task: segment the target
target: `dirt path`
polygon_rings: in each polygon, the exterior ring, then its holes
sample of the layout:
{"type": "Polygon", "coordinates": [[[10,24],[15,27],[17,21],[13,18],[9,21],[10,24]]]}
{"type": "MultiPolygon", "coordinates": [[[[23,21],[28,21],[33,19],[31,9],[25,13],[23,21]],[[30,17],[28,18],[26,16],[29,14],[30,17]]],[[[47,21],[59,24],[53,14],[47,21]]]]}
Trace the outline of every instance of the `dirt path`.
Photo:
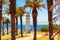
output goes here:
{"type": "MultiPolygon", "coordinates": [[[[32,40],[34,36],[32,33],[29,37],[25,37],[16,39],[17,40],[32,40]]],[[[37,38],[41,37],[43,35],[37,34],[37,38]]]]}

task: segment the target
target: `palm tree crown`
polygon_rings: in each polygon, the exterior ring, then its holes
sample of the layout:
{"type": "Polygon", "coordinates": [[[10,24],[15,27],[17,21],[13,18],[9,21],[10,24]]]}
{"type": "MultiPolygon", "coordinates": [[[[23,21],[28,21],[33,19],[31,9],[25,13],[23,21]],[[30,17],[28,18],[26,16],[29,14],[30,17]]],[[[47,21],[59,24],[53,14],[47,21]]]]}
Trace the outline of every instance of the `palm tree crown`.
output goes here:
{"type": "Polygon", "coordinates": [[[24,8],[22,7],[17,7],[16,11],[16,15],[14,16],[24,15],[24,13],[26,13],[24,8]]]}
{"type": "Polygon", "coordinates": [[[10,10],[7,8],[7,9],[3,11],[8,15],[10,14],[10,10]]]}
{"type": "Polygon", "coordinates": [[[42,0],[36,1],[38,0],[32,0],[34,1],[30,0],[26,0],[26,4],[23,6],[26,7],[37,8],[39,8],[44,7],[45,9],[45,4],[41,4],[42,0]]]}
{"type": "MultiPolygon", "coordinates": [[[[20,15],[24,15],[24,13],[26,13],[25,9],[23,8],[25,7],[18,7],[17,6],[16,11],[15,17],[20,15]]],[[[8,15],[10,14],[10,11],[8,7],[4,12],[8,15]]]]}
{"type": "Polygon", "coordinates": [[[7,24],[8,23],[10,23],[10,21],[7,17],[6,20],[3,22],[7,24]]]}
{"type": "Polygon", "coordinates": [[[1,3],[2,1],[2,4],[9,4],[9,0],[0,0],[1,3]]]}

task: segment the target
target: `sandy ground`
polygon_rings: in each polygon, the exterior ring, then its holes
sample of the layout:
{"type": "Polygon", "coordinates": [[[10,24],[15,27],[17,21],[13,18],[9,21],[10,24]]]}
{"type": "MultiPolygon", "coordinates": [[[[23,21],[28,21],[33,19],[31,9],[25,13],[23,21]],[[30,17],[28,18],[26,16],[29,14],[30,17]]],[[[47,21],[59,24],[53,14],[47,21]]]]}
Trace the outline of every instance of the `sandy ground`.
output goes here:
{"type": "MultiPolygon", "coordinates": [[[[32,40],[34,36],[34,32],[32,30],[30,34],[26,34],[30,36],[27,37],[18,38],[15,40],[32,40]]],[[[44,32],[43,32],[37,31],[37,38],[43,37],[42,36],[46,33],[44,32]]],[[[7,34],[7,30],[5,28],[4,30],[5,34],[7,34]]],[[[10,34],[11,32],[11,28],[10,27],[8,31],[9,31],[10,34]]],[[[18,34],[20,31],[20,29],[18,29],[18,34]]],[[[2,32],[3,32],[3,31],[2,30],[2,32]]]]}
{"type": "MultiPolygon", "coordinates": [[[[34,36],[34,35],[31,34],[29,37],[19,38],[15,40],[32,40],[34,36]]],[[[41,37],[43,35],[37,35],[37,38],[41,37]]]]}
{"type": "MultiPolygon", "coordinates": [[[[34,32],[32,30],[30,34],[25,34],[30,36],[27,37],[18,38],[15,40],[32,40],[34,36],[34,32]]],[[[42,32],[38,31],[37,34],[37,38],[43,37],[41,36],[44,34],[46,33],[44,32],[42,32]]],[[[5,34],[7,34],[7,30],[5,28],[4,30],[5,34]]],[[[11,28],[9,28],[8,32],[9,30],[9,34],[11,32],[11,28]]],[[[19,28],[18,32],[19,34],[20,30],[19,28]]],[[[3,31],[2,30],[2,32],[3,32],[3,31]]]]}
{"type": "MultiPolygon", "coordinates": [[[[25,32],[26,35],[30,35],[26,37],[22,37],[15,39],[18,40],[33,40],[34,34],[34,32],[32,30],[30,34],[26,34],[25,32]]],[[[43,37],[44,34],[45,36],[45,32],[37,31],[37,38],[39,38],[43,37]]],[[[53,39],[57,40],[57,36],[53,39]]],[[[6,28],[4,31],[6,32],[6,28]]],[[[10,28],[9,32],[11,30],[10,28]]],[[[20,30],[21,29],[17,30],[20,31],[20,30]]],[[[49,34],[49,33],[48,32],[48,34],[49,34]]],[[[5,40],[5,39],[4,38],[4,40],[5,40]]],[[[10,40],[11,40],[11,39],[10,38],[10,40]]]]}

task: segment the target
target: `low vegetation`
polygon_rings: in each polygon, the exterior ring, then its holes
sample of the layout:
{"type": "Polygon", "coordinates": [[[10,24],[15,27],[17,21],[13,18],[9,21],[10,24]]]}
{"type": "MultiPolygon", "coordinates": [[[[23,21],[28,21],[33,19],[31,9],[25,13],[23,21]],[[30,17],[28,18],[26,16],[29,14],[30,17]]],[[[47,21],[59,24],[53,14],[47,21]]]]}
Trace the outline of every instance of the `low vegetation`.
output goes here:
{"type": "MultiPolygon", "coordinates": [[[[43,25],[40,30],[40,31],[45,32],[47,33],[44,35],[48,35],[49,27],[47,25],[43,25]]],[[[59,26],[56,24],[53,25],[54,29],[54,32],[58,30],[59,30],[59,26]]]]}
{"type": "MultiPolygon", "coordinates": [[[[45,32],[49,31],[49,27],[47,25],[43,25],[40,30],[41,31],[45,32]]],[[[55,30],[59,30],[59,26],[56,24],[53,25],[54,29],[55,30]]]]}

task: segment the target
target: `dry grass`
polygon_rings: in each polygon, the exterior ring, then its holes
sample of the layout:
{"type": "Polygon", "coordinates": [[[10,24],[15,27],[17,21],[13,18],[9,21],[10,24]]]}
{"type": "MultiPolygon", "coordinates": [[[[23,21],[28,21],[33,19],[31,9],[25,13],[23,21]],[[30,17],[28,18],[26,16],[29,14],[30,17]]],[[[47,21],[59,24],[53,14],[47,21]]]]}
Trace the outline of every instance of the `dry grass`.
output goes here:
{"type": "MultiPolygon", "coordinates": [[[[49,35],[45,36],[43,36],[36,39],[38,40],[49,40],[49,35]]],[[[39,32],[38,30],[37,34],[45,35],[45,32],[39,32]]],[[[58,39],[58,35],[57,34],[54,38],[54,40],[57,40],[58,39]]],[[[48,32],[48,34],[49,34],[49,33],[48,32]]]]}
{"type": "MultiPolygon", "coordinates": [[[[11,40],[11,34],[7,35],[2,36],[2,38],[0,39],[5,40],[10,39],[11,40]]],[[[21,34],[19,34],[15,37],[17,38],[21,38],[21,34]]],[[[28,37],[30,35],[23,34],[24,37],[28,37]]]]}
{"type": "MultiPolygon", "coordinates": [[[[39,40],[49,40],[49,36],[43,36],[39,38],[36,39],[39,40]]],[[[56,36],[55,38],[54,36],[54,40],[57,40],[58,37],[56,36]]]]}
{"type": "Polygon", "coordinates": [[[47,36],[42,36],[44,37],[37,38],[37,40],[49,40],[49,37],[47,36]]]}
{"type": "MultiPolygon", "coordinates": [[[[49,35],[45,36],[43,36],[36,39],[38,40],[49,40],[49,35]]],[[[11,34],[7,35],[2,36],[2,40],[11,39],[11,34]]],[[[45,32],[42,32],[38,31],[37,34],[41,35],[45,35],[45,32]]],[[[21,38],[21,34],[18,34],[19,35],[15,37],[17,38],[21,38]]],[[[25,33],[23,38],[26,37],[30,36],[26,34],[25,33]]],[[[57,40],[58,36],[58,35],[54,37],[54,40],[57,40]]],[[[33,31],[30,33],[33,34],[33,31]]],[[[33,40],[33,39],[32,38],[32,40],[33,40]]]]}

